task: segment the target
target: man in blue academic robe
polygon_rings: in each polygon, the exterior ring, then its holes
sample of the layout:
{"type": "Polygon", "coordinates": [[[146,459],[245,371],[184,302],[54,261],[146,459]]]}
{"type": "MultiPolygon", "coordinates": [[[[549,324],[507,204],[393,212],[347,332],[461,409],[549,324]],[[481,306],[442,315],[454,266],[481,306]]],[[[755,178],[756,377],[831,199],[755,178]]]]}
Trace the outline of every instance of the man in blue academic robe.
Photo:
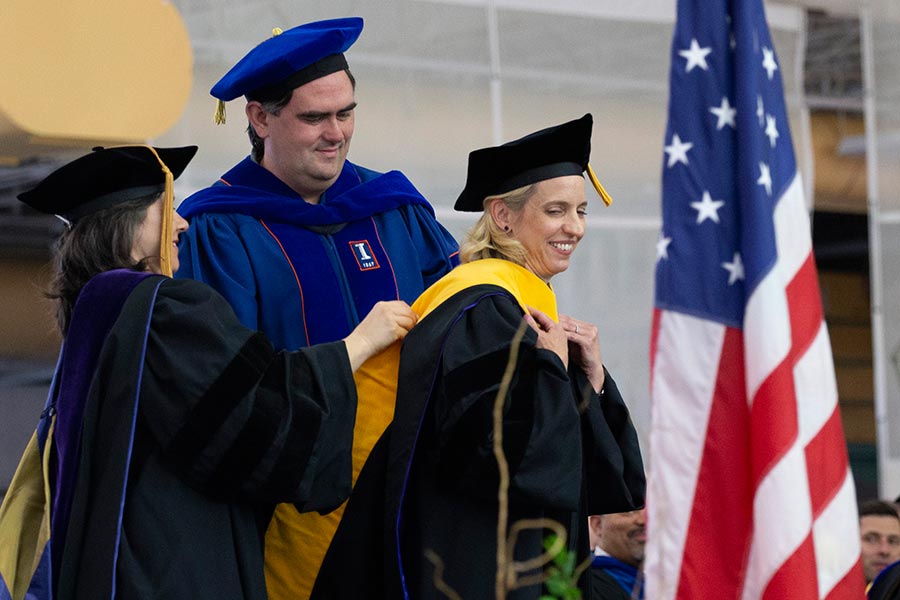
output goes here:
{"type": "Polygon", "coordinates": [[[633,511],[590,516],[589,522],[591,545],[595,547],[595,554],[591,566],[591,600],[639,600],[643,598],[643,574],[641,570],[645,553],[646,537],[646,510],[643,508],[633,511]]]}
{"type": "MultiPolygon", "coordinates": [[[[412,303],[421,292],[457,265],[457,242],[436,220],[432,207],[400,171],[378,173],[346,161],[355,121],[355,83],[343,53],[355,42],[362,30],[362,18],[342,18],[306,24],[277,34],[254,48],[212,88],[211,94],[223,102],[245,95],[252,154],[223,175],[218,182],[186,199],[178,210],[192,225],[180,244],[180,276],[202,280],[226,297],[245,326],[265,332],[277,349],[293,349],[344,338],[378,300],[399,299],[412,303]]],[[[278,507],[267,536],[267,578],[272,598],[307,596],[340,517],[340,510],[323,521],[315,515],[301,515],[292,504],[278,507]]],[[[360,408],[354,440],[354,481],[393,413],[393,405],[376,407],[377,421],[363,406],[367,394],[359,388],[360,408]]]]}

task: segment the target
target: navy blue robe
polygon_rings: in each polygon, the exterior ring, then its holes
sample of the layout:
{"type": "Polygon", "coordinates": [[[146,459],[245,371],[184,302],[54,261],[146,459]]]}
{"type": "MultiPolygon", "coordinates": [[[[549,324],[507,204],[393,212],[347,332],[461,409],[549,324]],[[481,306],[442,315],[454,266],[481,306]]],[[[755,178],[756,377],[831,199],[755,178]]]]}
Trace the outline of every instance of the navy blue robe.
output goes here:
{"type": "Polygon", "coordinates": [[[322,195],[319,204],[309,204],[269,171],[247,158],[224,175],[218,183],[185,199],[178,211],[191,222],[191,229],[181,237],[179,278],[203,280],[226,297],[245,326],[265,332],[277,348],[290,350],[346,337],[377,301],[401,299],[411,304],[422,291],[458,264],[456,241],[435,219],[432,208],[403,174],[395,170],[382,175],[347,162],[337,181],[322,195]]]}

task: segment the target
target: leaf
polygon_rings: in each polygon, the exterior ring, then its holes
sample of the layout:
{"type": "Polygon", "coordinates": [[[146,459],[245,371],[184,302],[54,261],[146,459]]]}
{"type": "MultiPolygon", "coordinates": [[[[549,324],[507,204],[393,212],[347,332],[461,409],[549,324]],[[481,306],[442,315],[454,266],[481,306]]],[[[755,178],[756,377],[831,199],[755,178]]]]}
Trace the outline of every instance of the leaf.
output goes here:
{"type": "Polygon", "coordinates": [[[563,573],[567,575],[570,579],[573,574],[575,567],[575,560],[576,558],[574,553],[565,551],[560,553],[562,557],[562,563],[560,567],[563,573]]]}
{"type": "Polygon", "coordinates": [[[558,598],[564,596],[569,588],[569,582],[565,580],[555,579],[548,579],[545,584],[549,592],[554,596],[558,598]]]}

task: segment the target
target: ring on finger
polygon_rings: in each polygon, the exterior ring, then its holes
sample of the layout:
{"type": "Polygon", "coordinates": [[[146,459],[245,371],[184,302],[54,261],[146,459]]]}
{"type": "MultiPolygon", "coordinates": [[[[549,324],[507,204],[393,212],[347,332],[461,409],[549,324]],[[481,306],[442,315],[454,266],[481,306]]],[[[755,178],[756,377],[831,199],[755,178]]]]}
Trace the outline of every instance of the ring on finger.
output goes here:
{"type": "Polygon", "coordinates": [[[574,331],[576,334],[579,332],[579,327],[576,323],[574,331]]]}

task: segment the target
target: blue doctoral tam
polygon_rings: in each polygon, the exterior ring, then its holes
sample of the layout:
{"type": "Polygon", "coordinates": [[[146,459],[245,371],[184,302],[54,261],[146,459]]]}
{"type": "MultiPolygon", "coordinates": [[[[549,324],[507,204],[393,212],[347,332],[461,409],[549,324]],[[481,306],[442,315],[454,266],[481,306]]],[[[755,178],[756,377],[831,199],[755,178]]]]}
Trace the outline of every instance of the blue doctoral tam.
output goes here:
{"type": "Polygon", "coordinates": [[[277,98],[306,83],[327,75],[348,68],[343,53],[358,39],[363,27],[363,20],[359,16],[318,21],[298,26],[273,36],[258,45],[249,52],[214,85],[210,92],[213,97],[223,101],[229,101],[243,95],[251,99],[263,100],[277,98]]]}

